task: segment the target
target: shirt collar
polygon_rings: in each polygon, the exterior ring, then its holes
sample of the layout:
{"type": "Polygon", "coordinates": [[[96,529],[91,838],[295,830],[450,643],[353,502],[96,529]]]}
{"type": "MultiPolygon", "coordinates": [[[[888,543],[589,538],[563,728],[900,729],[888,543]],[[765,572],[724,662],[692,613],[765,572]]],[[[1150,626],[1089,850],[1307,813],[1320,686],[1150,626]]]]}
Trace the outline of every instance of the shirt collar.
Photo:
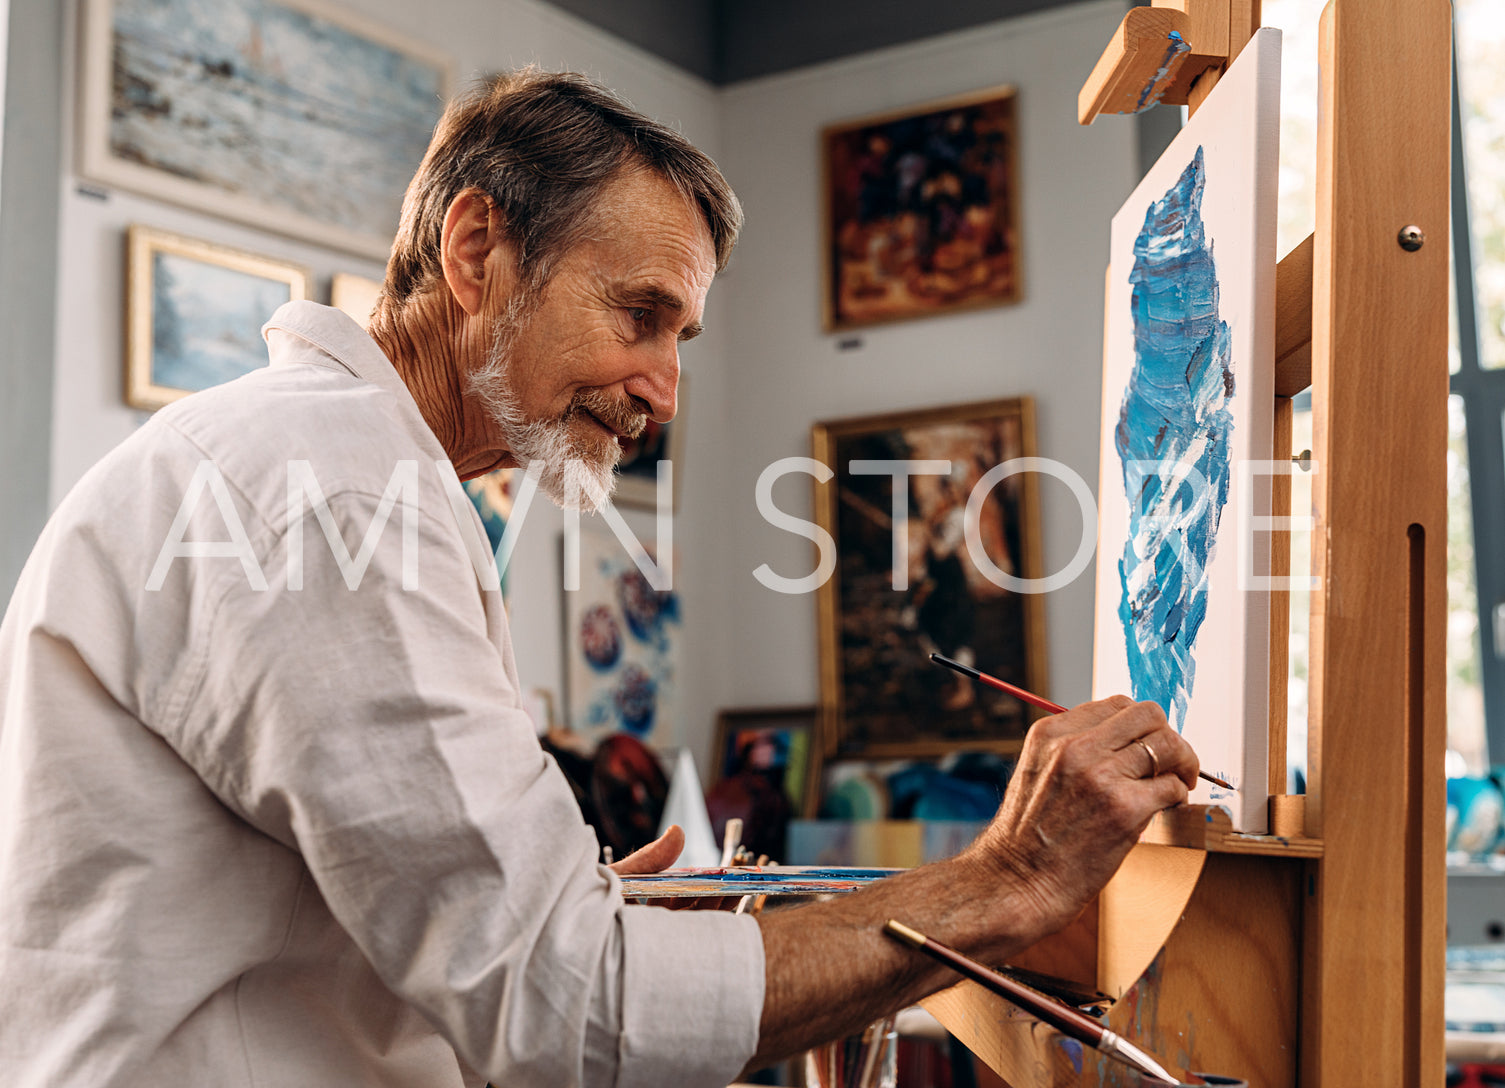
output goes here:
{"type": "Polygon", "coordinates": [[[289,333],[317,349],[322,359],[309,352],[296,350],[270,350],[272,367],[308,363],[318,364],[332,361],[356,377],[380,386],[411,401],[411,395],[389,359],[359,324],[343,311],[306,300],[296,300],[281,305],[260,331],[265,340],[273,329],[289,333]]]}

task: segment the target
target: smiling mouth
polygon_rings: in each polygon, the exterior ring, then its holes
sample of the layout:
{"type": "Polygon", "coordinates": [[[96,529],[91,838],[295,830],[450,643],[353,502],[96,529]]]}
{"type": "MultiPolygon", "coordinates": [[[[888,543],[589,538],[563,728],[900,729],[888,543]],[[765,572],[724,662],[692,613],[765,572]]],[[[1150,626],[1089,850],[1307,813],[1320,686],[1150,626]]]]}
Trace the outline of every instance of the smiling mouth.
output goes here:
{"type": "Polygon", "coordinates": [[[646,430],[647,418],[641,415],[633,415],[612,423],[588,408],[583,412],[597,425],[615,438],[620,444],[632,441],[639,437],[646,430]]]}

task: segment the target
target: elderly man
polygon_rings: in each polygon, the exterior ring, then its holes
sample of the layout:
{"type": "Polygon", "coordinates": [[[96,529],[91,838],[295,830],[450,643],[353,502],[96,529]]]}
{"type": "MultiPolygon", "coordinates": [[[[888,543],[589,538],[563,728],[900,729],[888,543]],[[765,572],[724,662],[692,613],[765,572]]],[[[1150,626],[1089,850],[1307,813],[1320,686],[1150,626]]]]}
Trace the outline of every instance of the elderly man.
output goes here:
{"type": "MultiPolygon", "coordinates": [[[[340,313],[303,302],[281,308],[267,326],[271,367],[167,408],[93,469],[56,510],[21,578],[0,631],[0,1076],[7,1088],[49,1085],[453,1085],[481,1074],[505,1085],[722,1085],[743,1067],[833,1038],[940,987],[947,976],[880,935],[892,915],[988,960],[1001,961],[1070,920],[1107,879],[1153,812],[1184,800],[1197,760],[1155,707],[1121,698],[1087,704],[1035,726],[996,821],[961,857],[888,879],[863,894],[761,918],[625,906],[559,771],[540,751],[524,713],[502,601],[477,580],[453,499],[456,480],[509,464],[529,467],[558,502],[591,505],[608,486],[621,438],[675,413],[678,343],[697,333],[707,292],[739,229],[737,202],[709,159],[580,77],[527,73],[497,79],[448,110],[410,190],[370,337],[340,313]]],[[[661,839],[625,863],[634,872],[668,865],[679,844],[661,839]]]]}

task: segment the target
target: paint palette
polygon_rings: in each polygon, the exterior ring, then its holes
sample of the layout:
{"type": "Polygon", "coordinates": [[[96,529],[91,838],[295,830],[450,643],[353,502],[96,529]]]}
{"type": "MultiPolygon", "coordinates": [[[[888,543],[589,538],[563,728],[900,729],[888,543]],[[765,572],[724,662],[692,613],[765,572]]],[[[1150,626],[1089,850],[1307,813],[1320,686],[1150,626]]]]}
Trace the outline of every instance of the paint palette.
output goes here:
{"type": "Polygon", "coordinates": [[[838,868],[803,866],[765,866],[761,867],[697,868],[670,869],[660,873],[624,877],[621,881],[623,897],[629,899],[656,898],[718,897],[751,895],[788,896],[811,896],[841,894],[858,890],[874,882],[904,870],[889,868],[838,868]]]}
{"type": "Polygon", "coordinates": [[[1113,219],[1104,368],[1094,686],[1096,698],[1121,693],[1156,702],[1199,754],[1203,769],[1235,784],[1234,792],[1201,783],[1191,799],[1228,806],[1237,831],[1263,833],[1267,826],[1269,589],[1268,564],[1270,474],[1292,468],[1272,462],[1275,243],[1279,108],[1280,32],[1261,29],[1113,219]]]}

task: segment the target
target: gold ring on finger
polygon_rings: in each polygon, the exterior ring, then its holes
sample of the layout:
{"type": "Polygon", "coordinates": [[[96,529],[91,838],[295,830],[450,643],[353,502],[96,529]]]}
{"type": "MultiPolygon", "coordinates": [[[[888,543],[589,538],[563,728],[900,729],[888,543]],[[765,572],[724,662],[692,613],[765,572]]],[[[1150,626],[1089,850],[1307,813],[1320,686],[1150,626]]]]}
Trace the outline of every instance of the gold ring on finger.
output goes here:
{"type": "Polygon", "coordinates": [[[1158,758],[1152,747],[1142,738],[1137,738],[1132,742],[1143,748],[1150,760],[1150,773],[1147,777],[1152,778],[1159,777],[1160,771],[1158,758]]]}

